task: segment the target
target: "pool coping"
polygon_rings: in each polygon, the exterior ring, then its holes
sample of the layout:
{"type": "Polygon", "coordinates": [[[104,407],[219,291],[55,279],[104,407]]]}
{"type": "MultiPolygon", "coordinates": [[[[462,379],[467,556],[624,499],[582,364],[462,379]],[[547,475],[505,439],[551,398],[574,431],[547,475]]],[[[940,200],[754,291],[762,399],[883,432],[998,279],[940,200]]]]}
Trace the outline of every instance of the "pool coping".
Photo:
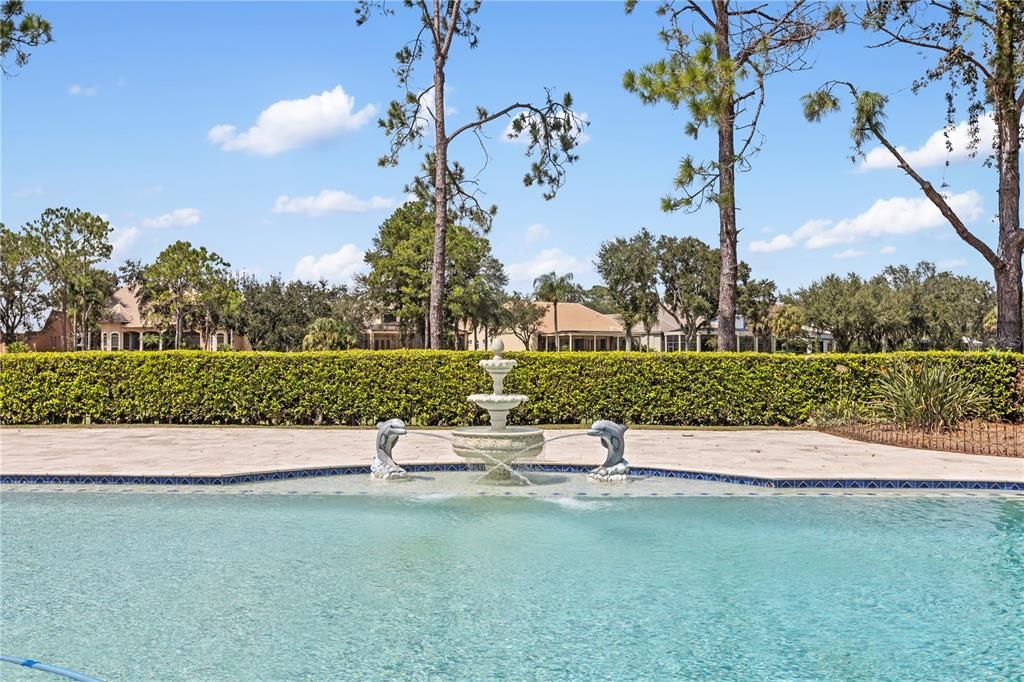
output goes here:
{"type": "MultiPolygon", "coordinates": [[[[631,467],[630,476],[672,478],[782,489],[888,489],[995,490],[1024,493],[1024,482],[1008,481],[918,479],[844,478],[777,478],[696,471],[661,467],[631,467]]],[[[0,474],[0,484],[126,485],[234,485],[247,483],[345,475],[369,475],[370,467],[366,465],[345,465],[333,467],[312,467],[213,475],[142,475],[118,474],[0,474]]],[[[483,471],[480,464],[456,463],[425,463],[402,465],[409,473],[483,471]]],[[[587,473],[593,470],[593,466],[575,464],[535,463],[513,466],[518,471],[573,473],[587,473]]]]}

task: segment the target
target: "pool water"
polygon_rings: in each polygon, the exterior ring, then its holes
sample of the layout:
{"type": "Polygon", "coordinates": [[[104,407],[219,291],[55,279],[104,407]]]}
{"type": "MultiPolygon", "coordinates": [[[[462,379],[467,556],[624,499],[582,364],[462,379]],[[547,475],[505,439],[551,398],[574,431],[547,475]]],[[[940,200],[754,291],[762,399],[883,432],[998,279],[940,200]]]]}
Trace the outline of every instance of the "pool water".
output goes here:
{"type": "MultiPolygon", "coordinates": [[[[314,494],[284,495],[61,494],[5,491],[0,502],[2,650],[111,680],[330,679],[699,679],[908,680],[1021,679],[1024,675],[1024,498],[1007,496],[700,497],[644,498],[411,497],[314,494]]],[[[3,664],[2,679],[47,679],[46,675],[3,664]]]]}

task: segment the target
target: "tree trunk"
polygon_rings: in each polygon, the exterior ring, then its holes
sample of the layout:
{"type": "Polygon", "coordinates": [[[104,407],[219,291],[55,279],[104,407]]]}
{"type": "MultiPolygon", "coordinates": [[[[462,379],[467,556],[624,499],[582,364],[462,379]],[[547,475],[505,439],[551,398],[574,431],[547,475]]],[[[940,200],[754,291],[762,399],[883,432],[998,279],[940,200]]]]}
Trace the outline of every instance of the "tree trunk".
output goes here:
{"type": "Polygon", "coordinates": [[[175,350],[179,350],[181,348],[182,336],[182,328],[183,324],[182,315],[179,311],[177,314],[176,312],[175,331],[175,350]]]}
{"type": "Polygon", "coordinates": [[[1022,292],[1022,263],[1021,252],[1018,250],[1013,253],[1008,253],[1003,256],[1005,266],[995,271],[997,310],[996,345],[999,349],[1021,351],[1021,335],[1022,321],[1021,314],[1022,292]]]}
{"type": "Polygon", "coordinates": [[[998,134],[997,163],[999,182],[998,190],[999,232],[997,251],[1002,265],[995,270],[997,310],[996,344],[999,348],[1021,352],[1022,348],[1022,316],[1021,250],[1024,245],[1024,235],[1020,231],[1020,136],[1021,110],[1016,98],[1017,74],[1023,60],[1016,53],[1022,46],[1013,42],[1022,27],[1014,25],[1020,9],[1012,7],[1010,2],[996,2],[996,50],[993,79],[995,118],[998,134]]]}
{"type": "MultiPolygon", "coordinates": [[[[443,328],[444,298],[446,275],[446,237],[448,217],[447,166],[447,150],[448,144],[445,127],[444,88],[445,80],[445,55],[435,54],[434,85],[435,146],[434,150],[435,222],[434,241],[429,309],[430,326],[429,347],[436,350],[443,348],[443,328]]],[[[440,35],[442,20],[435,11],[434,18],[437,34],[440,35]]]]}
{"type": "Polygon", "coordinates": [[[68,330],[67,319],[68,303],[66,291],[62,294],[61,305],[61,351],[67,351],[67,344],[68,330]]]}
{"type": "Polygon", "coordinates": [[[554,336],[555,336],[555,352],[560,352],[560,340],[559,336],[558,313],[558,302],[554,300],[552,304],[553,308],[554,336]]]}
{"type": "MultiPolygon", "coordinates": [[[[720,220],[720,272],[718,326],[718,351],[736,351],[735,319],[736,303],[737,235],[735,200],[735,156],[734,143],[735,109],[732,98],[722,106],[717,119],[718,133],[719,195],[717,200],[720,220]]],[[[728,0],[714,0],[713,4],[716,18],[716,52],[719,62],[731,61],[729,38],[730,34],[728,0]]]]}

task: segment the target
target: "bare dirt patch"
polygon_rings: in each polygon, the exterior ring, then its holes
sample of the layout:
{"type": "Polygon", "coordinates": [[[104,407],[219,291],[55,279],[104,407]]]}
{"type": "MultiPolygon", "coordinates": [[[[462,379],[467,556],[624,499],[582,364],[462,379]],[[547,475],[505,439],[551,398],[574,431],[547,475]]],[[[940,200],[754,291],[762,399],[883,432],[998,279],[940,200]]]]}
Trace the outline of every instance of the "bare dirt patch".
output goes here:
{"type": "Polygon", "coordinates": [[[1012,457],[1024,457],[1024,424],[978,421],[964,422],[953,430],[931,431],[903,427],[898,425],[861,423],[828,426],[820,430],[834,435],[863,441],[903,447],[973,454],[1012,457]]]}

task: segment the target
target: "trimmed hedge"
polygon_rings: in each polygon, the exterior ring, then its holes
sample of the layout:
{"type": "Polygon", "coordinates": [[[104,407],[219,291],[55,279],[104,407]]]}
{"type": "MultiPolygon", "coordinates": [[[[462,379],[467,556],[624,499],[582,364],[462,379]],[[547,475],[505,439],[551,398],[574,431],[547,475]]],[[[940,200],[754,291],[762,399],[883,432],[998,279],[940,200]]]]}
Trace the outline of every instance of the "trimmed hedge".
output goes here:
{"type": "MultiPolygon", "coordinates": [[[[175,351],[159,352],[94,352],[0,355],[0,424],[103,423],[262,424],[316,424],[371,425],[384,418],[400,417],[412,425],[458,425],[484,422],[487,416],[466,400],[467,394],[490,391],[489,379],[477,364],[488,353],[456,351],[356,351],[300,353],[175,351]]],[[[512,423],[588,423],[601,417],[636,424],[695,425],[790,425],[804,422],[812,411],[841,397],[865,400],[877,375],[897,362],[924,360],[949,364],[965,374],[990,397],[992,417],[1017,421],[1024,415],[1024,355],[1005,353],[930,352],[926,353],[787,355],[762,353],[511,353],[520,363],[506,380],[506,391],[527,393],[531,400],[510,415],[512,423]]]]}

